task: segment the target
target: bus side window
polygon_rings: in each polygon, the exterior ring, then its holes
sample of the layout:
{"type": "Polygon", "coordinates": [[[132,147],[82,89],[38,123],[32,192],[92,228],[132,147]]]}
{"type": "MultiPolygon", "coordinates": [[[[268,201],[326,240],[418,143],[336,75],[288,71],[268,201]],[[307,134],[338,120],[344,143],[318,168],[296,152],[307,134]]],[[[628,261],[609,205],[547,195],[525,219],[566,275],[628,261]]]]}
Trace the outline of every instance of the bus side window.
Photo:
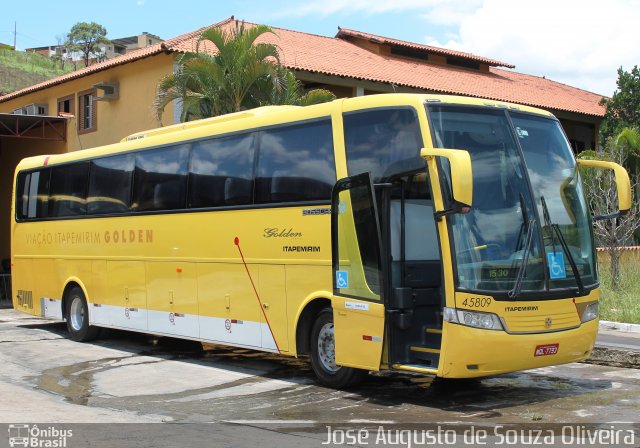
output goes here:
{"type": "Polygon", "coordinates": [[[423,144],[418,121],[417,112],[412,108],[387,108],[350,112],[343,114],[346,153],[348,172],[350,176],[370,171],[374,183],[395,175],[410,171],[425,164],[419,156],[423,144]]]}
{"type": "Polygon", "coordinates": [[[49,217],[57,217],[80,216],[86,214],[86,201],[89,166],[89,162],[79,162],[66,165],[52,167],[51,178],[49,192],[49,217]]]}
{"type": "Polygon", "coordinates": [[[254,133],[200,141],[193,144],[189,173],[189,193],[188,206],[192,208],[215,207],[233,205],[246,205],[252,203],[254,152],[254,133]]]}
{"type": "Polygon", "coordinates": [[[172,210],[185,208],[186,203],[187,172],[189,155],[189,144],[184,144],[179,146],[143,151],[136,154],[134,182],[134,189],[132,209],[136,211],[172,210]]]}
{"type": "Polygon", "coordinates": [[[331,123],[328,119],[316,122],[292,125],[263,131],[260,142],[258,169],[256,180],[256,203],[268,203],[325,200],[330,200],[332,188],[336,180],[331,123]]]}
{"type": "Polygon", "coordinates": [[[18,219],[26,219],[33,216],[29,216],[29,202],[30,198],[29,195],[31,180],[34,174],[39,177],[39,172],[32,173],[20,173],[17,182],[17,189],[15,198],[16,200],[16,214],[18,219]]]}
{"type": "Polygon", "coordinates": [[[18,177],[16,197],[16,212],[18,219],[34,219],[47,217],[50,170],[51,169],[47,168],[27,173],[20,173],[18,177]]]}
{"type": "Polygon", "coordinates": [[[98,214],[125,213],[129,211],[131,188],[131,183],[134,166],[135,155],[131,154],[114,156],[93,160],[90,172],[89,190],[87,202],[88,214],[98,214]]]}

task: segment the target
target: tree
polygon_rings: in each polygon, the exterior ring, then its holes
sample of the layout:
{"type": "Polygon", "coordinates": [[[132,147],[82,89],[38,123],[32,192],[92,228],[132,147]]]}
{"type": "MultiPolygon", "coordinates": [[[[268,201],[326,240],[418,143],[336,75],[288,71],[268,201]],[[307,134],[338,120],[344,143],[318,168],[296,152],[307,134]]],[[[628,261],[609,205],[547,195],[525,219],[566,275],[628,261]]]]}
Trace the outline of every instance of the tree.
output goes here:
{"type": "MultiPolygon", "coordinates": [[[[613,289],[619,289],[621,284],[620,261],[621,252],[617,248],[627,245],[633,245],[635,233],[640,229],[640,205],[634,200],[631,211],[626,216],[610,219],[605,219],[594,221],[594,230],[597,246],[605,248],[609,256],[611,280],[613,289]]],[[[632,191],[637,198],[640,191],[640,130],[633,128],[625,128],[616,135],[608,140],[603,151],[583,151],[578,158],[611,161],[622,165],[629,171],[631,182],[632,191]]],[[[581,173],[591,212],[596,216],[606,215],[617,209],[618,201],[615,180],[613,173],[606,171],[583,169],[581,173]]]]}
{"type": "Polygon", "coordinates": [[[640,70],[637,65],[629,72],[625,72],[621,66],[618,70],[617,88],[613,95],[610,99],[603,98],[599,104],[606,106],[605,117],[600,129],[601,140],[604,145],[609,139],[618,134],[626,127],[633,127],[640,128],[640,70]]]}
{"type": "Polygon", "coordinates": [[[65,67],[66,58],[64,54],[64,50],[65,50],[64,46],[66,37],[65,35],[57,35],[56,38],[57,42],[56,51],[51,57],[55,64],[60,64],[60,67],[63,71],[65,67]]]}
{"type": "Polygon", "coordinates": [[[304,96],[293,74],[280,65],[278,48],[272,43],[256,43],[257,39],[264,34],[276,34],[270,27],[263,25],[245,27],[243,23],[237,24],[231,32],[216,27],[205,30],[199,38],[195,52],[185,53],[180,59],[181,68],[175,73],[167,76],[160,80],[153,106],[159,122],[166,106],[175,101],[182,101],[181,121],[186,121],[240,111],[267,104],[293,104],[301,100],[304,96]]]}
{"type": "Polygon", "coordinates": [[[85,22],[79,22],[73,26],[67,35],[67,40],[65,44],[68,52],[79,52],[83,55],[84,65],[89,66],[91,56],[96,57],[100,52],[100,44],[106,44],[110,42],[106,37],[107,31],[103,26],[93,22],[89,23],[85,22]]]}
{"type": "Polygon", "coordinates": [[[286,105],[307,106],[327,102],[336,99],[336,96],[331,92],[325,89],[313,89],[307,92],[304,91],[302,84],[291,71],[279,66],[276,76],[275,82],[270,79],[261,80],[258,84],[257,92],[263,94],[262,99],[255,95],[257,101],[260,106],[267,105],[286,105]],[[268,85],[260,86],[261,83],[271,84],[275,85],[270,90],[268,85]]]}

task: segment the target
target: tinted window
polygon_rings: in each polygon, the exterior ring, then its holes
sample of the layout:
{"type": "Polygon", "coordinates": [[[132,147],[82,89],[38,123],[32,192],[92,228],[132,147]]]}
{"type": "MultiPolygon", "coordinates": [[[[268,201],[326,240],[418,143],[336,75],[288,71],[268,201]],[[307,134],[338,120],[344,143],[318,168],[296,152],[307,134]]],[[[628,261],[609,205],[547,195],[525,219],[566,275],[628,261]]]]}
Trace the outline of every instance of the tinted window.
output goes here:
{"type": "Polygon", "coordinates": [[[189,144],[141,152],[136,155],[134,185],[134,191],[132,209],[136,211],[169,210],[183,208],[186,204],[186,197],[187,175],[189,152],[189,144]]]}
{"type": "Polygon", "coordinates": [[[76,216],[86,214],[86,200],[89,165],[88,161],[66,165],[52,167],[49,194],[49,217],[55,217],[76,216]]]}
{"type": "Polygon", "coordinates": [[[132,153],[127,155],[115,156],[101,159],[93,160],[91,164],[88,200],[88,214],[99,214],[122,213],[129,211],[129,207],[131,188],[131,182],[135,157],[132,153]]]}
{"type": "Polygon", "coordinates": [[[254,157],[253,134],[249,134],[198,142],[193,144],[190,167],[189,186],[189,206],[194,208],[249,204],[252,202],[253,186],[253,171],[254,157]]]}
{"type": "Polygon", "coordinates": [[[419,156],[419,152],[423,145],[416,110],[407,108],[401,109],[381,109],[362,112],[349,113],[344,115],[344,127],[348,172],[350,176],[370,171],[374,183],[394,175],[417,170],[424,166],[424,162],[419,156]]]}
{"type": "Polygon", "coordinates": [[[42,218],[47,216],[48,208],[48,196],[50,169],[45,169],[28,173],[21,173],[18,177],[18,183],[16,195],[16,211],[19,219],[27,219],[42,218]]]}
{"type": "Polygon", "coordinates": [[[257,178],[256,179],[256,202],[261,203],[318,200],[329,200],[332,188],[336,180],[331,125],[330,120],[287,127],[264,131],[261,136],[257,178]]]}

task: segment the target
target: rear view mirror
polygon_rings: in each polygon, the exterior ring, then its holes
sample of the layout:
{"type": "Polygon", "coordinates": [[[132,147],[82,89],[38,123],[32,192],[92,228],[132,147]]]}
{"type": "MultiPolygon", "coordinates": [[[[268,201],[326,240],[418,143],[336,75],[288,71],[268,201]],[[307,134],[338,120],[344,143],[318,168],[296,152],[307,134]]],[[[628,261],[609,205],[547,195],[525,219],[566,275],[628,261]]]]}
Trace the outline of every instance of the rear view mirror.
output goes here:
{"type": "Polygon", "coordinates": [[[630,180],[627,171],[620,165],[613,162],[594,160],[578,159],[577,162],[580,167],[585,167],[592,168],[613,170],[615,177],[617,191],[619,212],[599,217],[595,217],[594,219],[603,219],[614,218],[626,213],[630,210],[632,205],[631,200],[632,200],[630,180]]]}
{"type": "Polygon", "coordinates": [[[451,189],[455,203],[455,211],[464,211],[465,207],[467,212],[472,205],[473,189],[473,182],[471,158],[467,150],[455,149],[432,148],[423,148],[420,155],[428,162],[435,157],[445,157],[449,162],[451,173],[451,189]]]}

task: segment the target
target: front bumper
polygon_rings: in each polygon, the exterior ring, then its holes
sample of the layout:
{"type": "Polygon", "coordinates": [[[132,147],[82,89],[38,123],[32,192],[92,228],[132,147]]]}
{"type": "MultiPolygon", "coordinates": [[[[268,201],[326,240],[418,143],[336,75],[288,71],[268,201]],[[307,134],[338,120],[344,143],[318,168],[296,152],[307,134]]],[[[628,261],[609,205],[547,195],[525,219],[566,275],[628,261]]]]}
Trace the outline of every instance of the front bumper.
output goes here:
{"type": "Polygon", "coordinates": [[[594,346],[598,328],[598,318],[573,329],[547,333],[525,334],[509,334],[503,331],[486,330],[478,329],[448,322],[444,323],[443,333],[442,356],[439,366],[439,376],[447,378],[463,378],[480,377],[516,371],[580,361],[589,357],[594,346]],[[557,344],[557,353],[535,357],[536,348],[540,346],[551,346],[557,344]]]}

